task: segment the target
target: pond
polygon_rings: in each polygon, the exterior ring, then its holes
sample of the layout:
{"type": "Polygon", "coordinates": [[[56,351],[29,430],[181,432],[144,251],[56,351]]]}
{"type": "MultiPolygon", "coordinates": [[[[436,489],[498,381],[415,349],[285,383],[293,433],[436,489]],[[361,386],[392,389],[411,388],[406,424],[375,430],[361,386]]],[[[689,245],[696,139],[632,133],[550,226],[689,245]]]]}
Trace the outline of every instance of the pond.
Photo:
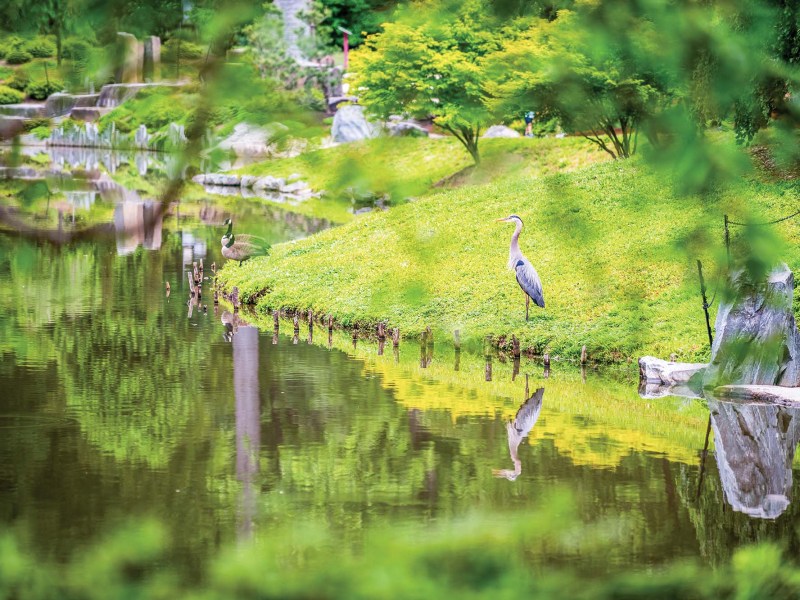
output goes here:
{"type": "MultiPolygon", "coordinates": [[[[227,215],[276,242],[308,235],[329,225],[326,221],[241,199],[204,200],[177,207],[155,223],[144,218],[147,204],[135,190],[115,185],[114,191],[89,189],[68,202],[76,212],[112,223],[141,219],[133,237],[109,235],[59,246],[9,233],[0,236],[0,522],[39,558],[64,562],[132,518],[154,517],[165,524],[172,540],[168,559],[188,578],[203,578],[206,562],[228,544],[277,535],[289,523],[312,524],[333,533],[341,553],[357,553],[366,536],[387,527],[439,525],[477,514],[501,524],[505,514],[535,513],[542,498],[558,490],[573,499],[576,517],[570,549],[541,547],[531,559],[543,565],[565,562],[591,576],[632,568],[643,572],[674,559],[692,558],[711,565],[727,561],[737,547],[758,540],[774,540],[798,553],[795,446],[800,435],[799,412],[785,408],[713,404],[681,398],[641,399],[632,369],[583,373],[559,362],[546,374],[538,363],[460,353],[443,343],[422,350],[417,342],[403,341],[397,351],[322,328],[294,332],[290,321],[282,321],[279,333],[253,325],[272,321],[213,304],[208,286],[201,305],[191,306],[186,274],[195,261],[222,264],[219,241],[227,215]]],[[[43,210],[41,199],[30,210],[43,210]]]]}

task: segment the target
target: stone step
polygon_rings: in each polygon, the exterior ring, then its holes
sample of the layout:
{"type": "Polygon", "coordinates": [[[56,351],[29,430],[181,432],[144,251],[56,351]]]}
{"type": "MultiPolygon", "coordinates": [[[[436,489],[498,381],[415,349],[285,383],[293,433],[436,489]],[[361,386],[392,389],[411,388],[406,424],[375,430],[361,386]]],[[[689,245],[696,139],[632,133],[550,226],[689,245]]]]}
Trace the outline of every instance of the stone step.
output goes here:
{"type": "Polygon", "coordinates": [[[16,104],[12,104],[0,105],[0,114],[15,117],[29,118],[44,117],[46,114],[46,105],[42,103],[20,103],[16,104]]]}
{"type": "Polygon", "coordinates": [[[0,140],[9,139],[23,132],[26,119],[25,117],[16,116],[0,115],[0,140]]]}
{"type": "Polygon", "coordinates": [[[80,107],[76,107],[71,110],[69,114],[70,118],[79,121],[86,121],[91,122],[99,120],[104,115],[114,109],[110,108],[105,108],[94,106],[80,107]]]}

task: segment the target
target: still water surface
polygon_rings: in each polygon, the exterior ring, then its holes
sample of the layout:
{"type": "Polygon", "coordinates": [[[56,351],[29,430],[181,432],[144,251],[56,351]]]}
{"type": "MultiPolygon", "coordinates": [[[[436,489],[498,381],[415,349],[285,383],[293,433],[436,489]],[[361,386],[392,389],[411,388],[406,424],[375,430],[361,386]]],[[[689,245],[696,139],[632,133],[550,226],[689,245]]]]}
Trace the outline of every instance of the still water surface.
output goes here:
{"type": "MultiPolygon", "coordinates": [[[[646,569],[676,558],[695,558],[712,565],[728,559],[738,546],[756,540],[775,540],[798,555],[795,449],[800,433],[797,410],[762,406],[743,407],[672,398],[642,400],[629,377],[622,382],[590,372],[586,378],[559,364],[546,379],[540,366],[494,358],[489,370],[481,357],[459,354],[439,343],[429,354],[410,341],[380,354],[374,342],[352,343],[347,336],[302,328],[297,337],[286,322],[279,333],[257,330],[245,310],[239,316],[213,306],[208,282],[203,306],[188,307],[187,269],[199,258],[220,264],[221,219],[232,214],[276,242],[303,236],[328,224],[299,215],[241,203],[223,208],[205,206],[191,219],[172,214],[137,240],[111,238],[59,247],[0,234],[0,523],[40,557],[64,561],[132,517],[154,516],[167,525],[175,542],[169,557],[187,576],[202,577],[204,563],[228,543],[269,536],[291,522],[317,524],[335,532],[341,552],[356,552],[369,531],[391,525],[445,523],[477,512],[502,526],[504,513],[536,510],[539,500],[553,490],[566,490],[575,498],[579,523],[571,554],[542,547],[537,560],[544,564],[568,560],[577,569],[597,575],[623,568],[646,569]],[[710,409],[713,414],[706,460],[702,460],[710,409]],[[592,542],[599,537],[610,540],[598,551],[592,542]]],[[[137,218],[130,198],[93,199],[118,215],[137,218]]]]}

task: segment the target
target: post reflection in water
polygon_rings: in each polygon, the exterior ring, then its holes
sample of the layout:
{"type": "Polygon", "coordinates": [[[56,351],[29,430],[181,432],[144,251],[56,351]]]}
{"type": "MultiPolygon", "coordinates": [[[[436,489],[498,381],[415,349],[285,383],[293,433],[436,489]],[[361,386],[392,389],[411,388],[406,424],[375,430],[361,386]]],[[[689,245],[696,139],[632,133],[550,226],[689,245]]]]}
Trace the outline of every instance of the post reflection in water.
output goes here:
{"type": "Polygon", "coordinates": [[[711,422],[714,433],[717,463],[726,502],[735,510],[757,518],[774,519],[781,515],[790,504],[792,483],[792,464],[796,447],[800,438],[800,409],[769,405],[743,405],[710,400],[711,422]]]}
{"type": "Polygon", "coordinates": [[[260,442],[260,416],[258,366],[259,361],[258,328],[241,323],[233,337],[233,357],[235,408],[236,452],[236,472],[238,480],[242,483],[242,493],[240,509],[239,539],[243,541],[252,537],[254,520],[256,511],[256,488],[254,480],[258,472],[258,461],[260,442]]]}
{"type": "Polygon", "coordinates": [[[529,397],[528,375],[526,375],[525,395],[526,399],[517,412],[514,419],[506,424],[510,456],[514,466],[514,469],[496,469],[492,471],[495,477],[504,477],[513,482],[521,473],[521,461],[518,454],[518,449],[523,439],[528,436],[538,419],[542,407],[544,388],[539,388],[529,397]]]}

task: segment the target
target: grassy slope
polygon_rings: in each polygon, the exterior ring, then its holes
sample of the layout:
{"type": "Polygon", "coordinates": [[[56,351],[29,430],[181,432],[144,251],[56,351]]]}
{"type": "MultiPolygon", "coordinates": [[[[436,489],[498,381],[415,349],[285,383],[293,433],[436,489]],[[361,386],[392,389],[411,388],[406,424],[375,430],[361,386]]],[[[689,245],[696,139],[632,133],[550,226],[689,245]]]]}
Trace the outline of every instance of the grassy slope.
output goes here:
{"type": "MultiPolygon", "coordinates": [[[[416,196],[428,191],[433,184],[468,167],[473,163],[461,144],[452,138],[435,139],[417,138],[379,138],[315,151],[292,158],[271,160],[247,166],[238,171],[243,174],[280,176],[285,177],[298,172],[314,189],[335,191],[350,187],[362,191],[369,190],[379,195],[388,193],[398,197],[416,196]]],[[[606,160],[607,156],[581,139],[573,138],[561,140],[549,139],[491,139],[482,141],[483,164],[480,170],[465,177],[463,183],[482,183],[489,175],[508,174],[529,170],[539,174],[546,174],[606,160]]]]}
{"type": "MultiPolygon", "coordinates": [[[[413,336],[429,325],[448,337],[454,328],[473,338],[516,334],[527,348],[575,357],[584,343],[594,359],[609,360],[632,357],[645,352],[665,356],[674,351],[684,358],[701,358],[708,350],[697,287],[695,258],[702,258],[711,272],[715,263],[707,248],[720,249],[722,213],[743,217],[752,210],[774,216],[794,211],[794,203],[779,185],[746,181],[735,192],[699,197],[675,197],[665,179],[634,160],[592,166],[573,173],[537,178],[518,173],[490,184],[449,190],[382,213],[374,213],[308,239],[275,247],[271,258],[225,268],[222,277],[228,286],[238,285],[246,297],[270,291],[259,299],[259,307],[313,308],[316,313],[332,313],[340,323],[370,323],[382,319],[413,336]],[[544,311],[534,308],[532,320],[525,324],[523,298],[511,273],[505,269],[511,225],[494,223],[495,217],[518,212],[528,224],[520,242],[542,277],[548,307],[544,311]]],[[[782,224],[781,234],[796,240],[800,232],[795,220],[782,224]]],[[[789,246],[782,253],[790,267],[798,262],[800,252],[789,246]]]]}

